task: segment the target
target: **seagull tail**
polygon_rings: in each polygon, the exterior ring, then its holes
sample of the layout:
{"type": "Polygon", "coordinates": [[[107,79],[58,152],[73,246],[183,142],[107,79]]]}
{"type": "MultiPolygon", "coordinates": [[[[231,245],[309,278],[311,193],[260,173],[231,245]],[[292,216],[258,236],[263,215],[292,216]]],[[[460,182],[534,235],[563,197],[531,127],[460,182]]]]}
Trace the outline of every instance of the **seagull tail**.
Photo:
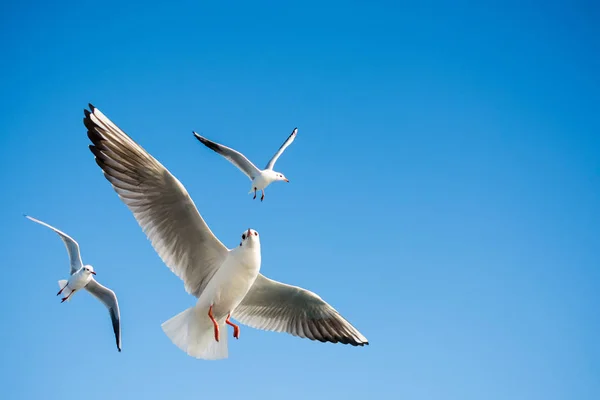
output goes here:
{"type": "Polygon", "coordinates": [[[209,360],[223,359],[228,357],[227,333],[228,333],[224,317],[219,323],[220,333],[219,342],[215,341],[213,324],[208,315],[208,308],[195,306],[184,311],[165,322],[161,326],[164,332],[175,345],[192,357],[209,360]]]}
{"type": "MultiPolygon", "coordinates": [[[[59,280],[58,283],[60,289],[62,290],[61,295],[63,298],[68,296],[71,292],[71,289],[67,287],[68,280],[59,280]]],[[[70,296],[66,301],[68,302],[71,300],[70,296]]]]}

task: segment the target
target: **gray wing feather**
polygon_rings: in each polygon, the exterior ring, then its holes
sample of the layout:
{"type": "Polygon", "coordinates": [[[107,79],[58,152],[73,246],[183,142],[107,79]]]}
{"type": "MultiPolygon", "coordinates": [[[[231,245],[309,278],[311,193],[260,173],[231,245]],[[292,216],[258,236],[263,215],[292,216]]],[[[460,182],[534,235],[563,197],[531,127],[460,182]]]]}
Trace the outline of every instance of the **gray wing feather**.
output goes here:
{"type": "Polygon", "coordinates": [[[78,243],[68,235],[63,232],[44,222],[30,216],[25,215],[25,217],[37,223],[49,228],[59,235],[65,245],[69,255],[70,265],[70,274],[72,275],[77,271],[83,266],[78,243]]]}
{"type": "Polygon", "coordinates": [[[198,297],[227,256],[228,250],[214,235],[201,216],[185,188],[167,169],[135,142],[96,108],[90,105],[90,111],[85,110],[84,123],[88,130],[88,136],[93,144],[90,148],[105,177],[111,184],[121,199],[129,208],[162,260],[175,274],[183,280],[187,292],[198,297]]]}
{"type": "Polygon", "coordinates": [[[106,287],[98,283],[96,280],[92,279],[85,287],[87,291],[103,303],[104,305],[109,311],[115,336],[117,348],[120,353],[121,350],[121,340],[120,317],[120,313],[117,298],[114,292],[106,287]]]}
{"type": "Polygon", "coordinates": [[[286,332],[299,337],[326,342],[349,344],[356,346],[368,345],[368,340],[332,307],[313,292],[298,287],[285,284],[267,278],[260,274],[244,299],[234,311],[232,316],[240,322],[254,328],[279,332],[286,332]]]}
{"type": "Polygon", "coordinates": [[[273,169],[275,163],[280,156],[283,152],[294,140],[296,136],[298,129],[299,128],[295,128],[278,150],[268,163],[265,169],[273,169]]]}
{"type": "Polygon", "coordinates": [[[228,160],[248,176],[252,180],[260,174],[260,170],[242,154],[235,150],[217,143],[209,140],[200,135],[195,132],[193,132],[196,138],[207,147],[221,155],[228,160]]]}

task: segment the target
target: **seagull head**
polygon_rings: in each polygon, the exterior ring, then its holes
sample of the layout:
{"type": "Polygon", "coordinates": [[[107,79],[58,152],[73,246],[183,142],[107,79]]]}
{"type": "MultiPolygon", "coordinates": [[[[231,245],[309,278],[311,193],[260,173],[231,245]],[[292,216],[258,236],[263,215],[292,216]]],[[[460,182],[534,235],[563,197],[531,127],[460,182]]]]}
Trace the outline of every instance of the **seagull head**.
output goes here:
{"type": "Polygon", "coordinates": [[[275,171],[276,180],[280,181],[284,181],[289,183],[289,181],[282,173],[276,172],[275,171]]]}
{"type": "Polygon", "coordinates": [[[248,229],[242,233],[241,238],[240,246],[245,247],[249,246],[253,247],[260,244],[259,240],[259,236],[258,232],[250,228],[248,229]]]}
{"type": "Polygon", "coordinates": [[[96,273],[91,265],[85,265],[83,268],[86,273],[96,275],[96,273]]]}

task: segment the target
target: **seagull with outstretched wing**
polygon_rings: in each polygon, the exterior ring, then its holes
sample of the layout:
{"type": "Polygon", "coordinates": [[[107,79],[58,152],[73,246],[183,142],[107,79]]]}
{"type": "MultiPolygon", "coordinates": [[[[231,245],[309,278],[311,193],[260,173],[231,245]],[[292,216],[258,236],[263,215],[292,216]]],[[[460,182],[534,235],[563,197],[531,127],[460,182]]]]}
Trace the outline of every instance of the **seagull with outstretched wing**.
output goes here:
{"type": "Polygon", "coordinates": [[[275,181],[281,181],[290,182],[283,174],[273,170],[275,163],[284,151],[294,140],[299,128],[295,128],[271,159],[263,170],[259,169],[241,153],[233,149],[209,140],[195,132],[193,132],[196,138],[202,143],[209,148],[221,155],[247,175],[252,182],[250,193],[254,193],[253,199],[256,199],[256,191],[262,191],[261,200],[263,202],[265,195],[265,188],[275,181]]]}
{"type": "Polygon", "coordinates": [[[255,328],[287,332],[293,335],[313,340],[362,346],[368,344],[367,339],[332,307],[313,292],[269,279],[259,273],[261,262],[261,245],[258,232],[252,229],[243,230],[239,246],[229,249],[215,236],[202,217],[184,186],[160,163],[95,107],[90,104],[90,110],[84,110],[84,121],[91,143],[90,148],[105,176],[121,199],[131,211],[157,253],[168,267],[183,280],[186,291],[198,299],[196,305],[178,314],[162,324],[163,330],[173,343],[190,356],[206,359],[222,359],[228,356],[227,335],[221,332],[232,325],[234,338],[239,338],[240,328],[230,317],[255,328]]]}
{"type": "Polygon", "coordinates": [[[31,216],[25,215],[25,217],[52,230],[59,235],[66,247],[69,255],[70,263],[70,276],[68,280],[58,280],[60,290],[56,296],[63,294],[62,303],[66,301],[70,301],[72,295],[76,292],[82,289],[86,290],[100,301],[109,311],[116,340],[116,344],[119,352],[121,351],[121,339],[120,316],[119,308],[117,298],[113,291],[97,282],[93,277],[96,273],[91,265],[83,265],[78,243],[68,235],[52,226],[31,216]]]}

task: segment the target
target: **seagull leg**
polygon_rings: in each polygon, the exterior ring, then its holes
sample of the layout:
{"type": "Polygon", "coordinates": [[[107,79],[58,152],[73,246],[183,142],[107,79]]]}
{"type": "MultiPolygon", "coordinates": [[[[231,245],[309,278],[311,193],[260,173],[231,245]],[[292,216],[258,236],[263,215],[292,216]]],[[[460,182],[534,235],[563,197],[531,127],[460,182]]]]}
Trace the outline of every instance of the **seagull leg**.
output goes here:
{"type": "Polygon", "coordinates": [[[61,304],[62,303],[69,299],[71,296],[75,291],[76,290],[72,290],[66,297],[62,298],[61,304]]]}
{"type": "Polygon", "coordinates": [[[214,327],[214,333],[215,339],[218,343],[219,341],[219,327],[217,322],[214,318],[212,311],[212,307],[214,307],[211,305],[208,312],[208,315],[213,323],[214,327]]]}
{"type": "Polygon", "coordinates": [[[260,201],[261,199],[261,203],[264,199],[265,195],[265,191],[263,188],[262,193],[260,201]]]}
{"type": "Polygon", "coordinates": [[[237,339],[239,339],[239,334],[240,330],[238,325],[235,324],[230,321],[230,314],[228,314],[228,316],[225,322],[227,323],[225,324],[232,326],[234,330],[233,337],[237,339]]]}
{"type": "Polygon", "coordinates": [[[57,296],[61,294],[68,285],[68,283],[61,289],[60,290],[57,294],[57,296]]]}
{"type": "Polygon", "coordinates": [[[254,195],[253,199],[256,199],[256,195],[258,195],[256,193],[257,189],[255,186],[254,191],[254,195]]]}

